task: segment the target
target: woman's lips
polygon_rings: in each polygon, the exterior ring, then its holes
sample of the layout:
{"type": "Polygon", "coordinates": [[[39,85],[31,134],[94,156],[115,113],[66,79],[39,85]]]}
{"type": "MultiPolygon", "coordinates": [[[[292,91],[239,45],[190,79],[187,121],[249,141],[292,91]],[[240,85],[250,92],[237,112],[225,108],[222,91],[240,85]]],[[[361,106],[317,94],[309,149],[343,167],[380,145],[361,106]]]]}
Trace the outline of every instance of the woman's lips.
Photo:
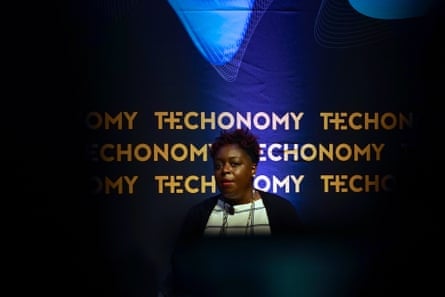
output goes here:
{"type": "Polygon", "coordinates": [[[228,187],[233,185],[234,183],[234,181],[224,180],[226,181],[222,181],[221,184],[222,187],[228,187]]]}

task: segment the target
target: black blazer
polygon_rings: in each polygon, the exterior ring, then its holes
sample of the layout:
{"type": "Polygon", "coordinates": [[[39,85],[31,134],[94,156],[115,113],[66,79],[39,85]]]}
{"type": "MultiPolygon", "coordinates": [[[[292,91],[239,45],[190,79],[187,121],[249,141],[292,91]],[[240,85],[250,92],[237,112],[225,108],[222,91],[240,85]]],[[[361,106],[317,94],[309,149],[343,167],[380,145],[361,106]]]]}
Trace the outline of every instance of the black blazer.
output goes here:
{"type": "MultiPolygon", "coordinates": [[[[262,191],[259,191],[263,201],[268,217],[271,230],[271,236],[275,237],[292,235],[297,234],[302,230],[302,225],[296,210],[294,206],[286,199],[276,194],[262,191]]],[[[221,194],[206,199],[195,205],[188,211],[182,225],[178,238],[179,242],[187,242],[197,240],[203,237],[205,228],[207,221],[221,194]]]]}
{"type": "MultiPolygon", "coordinates": [[[[193,206],[187,213],[180,230],[171,258],[171,268],[161,287],[162,296],[175,297],[213,297],[218,290],[226,287],[226,280],[219,275],[215,275],[215,271],[245,271],[249,267],[260,267],[261,263],[256,263],[256,259],[260,259],[270,253],[276,253],[275,244],[282,245],[287,242],[280,239],[292,239],[302,232],[302,226],[295,207],[286,199],[276,194],[260,191],[268,217],[271,230],[271,235],[239,237],[230,236],[223,238],[216,236],[205,236],[204,232],[207,221],[220,195],[210,197],[193,206]],[[280,240],[270,240],[276,238],[280,240]]],[[[252,278],[250,282],[246,279],[248,284],[257,282],[256,274],[265,269],[247,270],[249,273],[248,277],[252,278]]],[[[230,284],[230,288],[236,288],[236,284],[230,284]]]]}

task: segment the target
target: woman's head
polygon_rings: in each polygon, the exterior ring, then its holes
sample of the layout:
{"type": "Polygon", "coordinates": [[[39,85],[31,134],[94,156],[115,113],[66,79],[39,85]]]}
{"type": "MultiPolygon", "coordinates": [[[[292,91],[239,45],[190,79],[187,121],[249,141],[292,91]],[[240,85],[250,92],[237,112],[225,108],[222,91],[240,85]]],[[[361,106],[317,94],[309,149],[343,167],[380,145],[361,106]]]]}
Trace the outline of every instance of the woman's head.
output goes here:
{"type": "Polygon", "coordinates": [[[220,135],[214,141],[210,148],[210,154],[213,159],[215,159],[215,155],[222,146],[232,144],[238,144],[239,147],[247,153],[253,163],[256,164],[259,162],[260,146],[259,148],[258,138],[247,129],[238,129],[230,131],[227,130],[221,131],[220,135]]]}
{"type": "Polygon", "coordinates": [[[234,203],[247,203],[252,200],[253,181],[259,160],[260,148],[256,137],[246,129],[239,129],[231,131],[222,131],[210,147],[210,154],[213,160],[214,174],[217,185],[224,197],[234,203]]]}

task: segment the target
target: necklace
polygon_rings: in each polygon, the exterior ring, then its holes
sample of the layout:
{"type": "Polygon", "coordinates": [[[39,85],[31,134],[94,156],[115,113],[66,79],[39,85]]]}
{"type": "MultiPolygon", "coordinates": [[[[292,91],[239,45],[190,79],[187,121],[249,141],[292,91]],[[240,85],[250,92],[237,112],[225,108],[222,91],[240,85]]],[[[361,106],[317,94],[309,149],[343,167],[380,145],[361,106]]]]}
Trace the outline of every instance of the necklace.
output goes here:
{"type": "MultiPolygon", "coordinates": [[[[247,219],[245,227],[245,231],[244,234],[247,235],[253,235],[254,231],[253,226],[254,228],[254,219],[255,205],[254,198],[256,190],[254,189],[253,188],[250,203],[250,208],[247,219]]],[[[224,236],[227,235],[228,221],[228,215],[230,211],[231,206],[227,204],[229,203],[224,202],[223,222],[220,231],[220,235],[224,236]]],[[[233,209],[232,208],[231,215],[235,214],[233,209]]]]}

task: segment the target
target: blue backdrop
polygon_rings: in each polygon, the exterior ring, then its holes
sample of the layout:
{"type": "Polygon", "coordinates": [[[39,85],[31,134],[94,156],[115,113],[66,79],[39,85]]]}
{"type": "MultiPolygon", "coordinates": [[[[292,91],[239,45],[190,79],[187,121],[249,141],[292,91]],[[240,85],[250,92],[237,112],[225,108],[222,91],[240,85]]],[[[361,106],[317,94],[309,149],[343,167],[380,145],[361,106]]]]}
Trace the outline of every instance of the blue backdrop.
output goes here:
{"type": "Polygon", "coordinates": [[[174,238],[187,208],[216,192],[212,182],[212,167],[205,148],[223,128],[249,127],[259,138],[263,152],[255,183],[256,187],[279,194],[292,202],[310,232],[310,239],[300,246],[283,247],[267,273],[276,296],[332,296],[318,287],[321,281],[330,292],[341,286],[339,296],[381,296],[404,292],[432,292],[436,278],[426,274],[435,258],[438,225],[436,198],[428,192],[440,189],[440,172],[443,159],[439,143],[442,124],[439,110],[443,54],[440,49],[443,38],[443,6],[439,1],[257,0],[222,1],[130,0],[92,1],[32,4],[13,25],[18,57],[13,68],[18,80],[11,106],[20,111],[21,128],[11,129],[15,149],[4,155],[5,163],[10,164],[15,188],[24,197],[23,228],[26,249],[20,250],[36,290],[60,296],[156,296],[157,285],[165,275],[174,238]],[[41,277],[41,269],[46,266],[50,273],[41,277]]]}

